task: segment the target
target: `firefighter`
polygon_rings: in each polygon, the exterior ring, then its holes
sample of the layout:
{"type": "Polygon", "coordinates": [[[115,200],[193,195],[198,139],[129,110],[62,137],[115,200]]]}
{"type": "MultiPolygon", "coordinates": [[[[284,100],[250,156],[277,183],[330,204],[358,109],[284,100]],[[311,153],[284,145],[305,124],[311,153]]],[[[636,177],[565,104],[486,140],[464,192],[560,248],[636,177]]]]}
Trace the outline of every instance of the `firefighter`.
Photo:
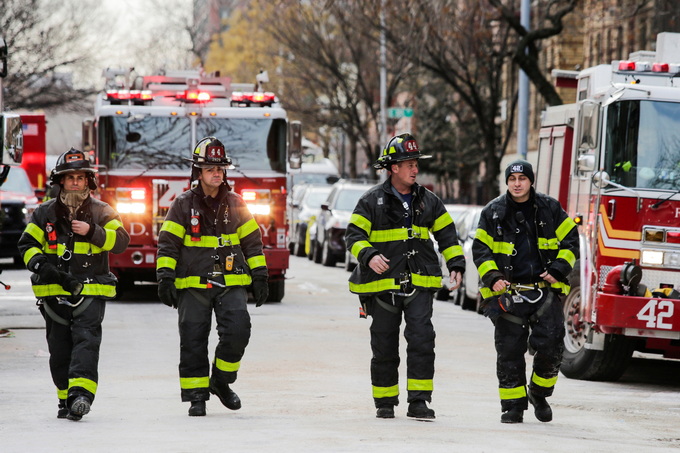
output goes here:
{"type": "Polygon", "coordinates": [[[411,134],[405,133],[391,138],[373,167],[386,169],[389,175],[385,182],[370,189],[359,200],[350,220],[345,237],[347,248],[359,261],[349,280],[350,291],[359,295],[361,317],[372,316],[370,331],[372,353],[371,376],[374,402],[377,418],[394,418],[394,408],[399,402],[398,369],[400,361],[399,352],[399,339],[402,314],[406,324],[404,335],[407,342],[407,417],[435,419],[435,412],[425,404],[430,401],[433,389],[435,332],[431,320],[433,312],[433,295],[441,286],[441,266],[430,236],[434,235],[445,260],[455,290],[460,284],[465,266],[454,223],[440,199],[430,191],[416,183],[419,159],[432,157],[420,153],[416,140],[411,134]]]}
{"type": "Polygon", "coordinates": [[[230,387],[236,380],[241,360],[251,335],[251,322],[247,307],[247,289],[251,284],[257,308],[268,298],[268,276],[260,229],[242,198],[232,191],[226,180],[226,171],[231,162],[221,141],[214,137],[206,137],[197,143],[192,154],[191,188],[174,200],[159,233],[157,271],[159,299],[166,305],[178,309],[178,322],[180,338],[180,358],[179,369],[181,401],[191,403],[188,416],[205,416],[206,402],[212,392],[228,409],[237,410],[241,407],[241,400],[230,387]],[[215,314],[219,339],[211,366],[208,356],[208,344],[213,310],[215,314]]]}
{"type": "Polygon", "coordinates": [[[119,215],[108,204],[92,197],[90,192],[97,188],[95,171],[84,153],[73,148],[58,157],[50,182],[60,187],[58,196],[43,203],[35,210],[17,245],[27,267],[33,273],[31,280],[40,311],[46,323],[46,335],[50,356],[49,365],[59,402],[57,417],[77,421],[90,411],[98,385],[98,363],[106,301],[116,296],[116,278],[109,270],[109,253],[121,253],[126,249],[130,239],[119,215]]]}
{"type": "Polygon", "coordinates": [[[561,298],[569,293],[568,277],[579,255],[579,239],[576,225],[555,199],[533,190],[534,174],[531,164],[524,160],[515,160],[504,169],[508,191],[487,204],[482,212],[473,244],[473,257],[482,281],[481,294],[484,299],[484,313],[495,325],[495,345],[497,353],[497,371],[503,423],[521,423],[529,401],[534,407],[536,418],[542,422],[552,421],[552,411],[546,399],[552,395],[562,359],[564,326],[561,298]],[[527,351],[527,341],[535,353],[530,383],[527,391],[525,355],[527,351]]]}

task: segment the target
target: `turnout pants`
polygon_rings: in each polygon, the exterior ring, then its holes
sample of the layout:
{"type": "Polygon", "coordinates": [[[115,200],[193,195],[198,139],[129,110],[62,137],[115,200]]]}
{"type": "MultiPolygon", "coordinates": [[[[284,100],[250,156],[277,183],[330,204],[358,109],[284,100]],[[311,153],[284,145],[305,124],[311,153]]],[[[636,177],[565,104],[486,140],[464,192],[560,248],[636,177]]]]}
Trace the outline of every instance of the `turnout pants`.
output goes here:
{"type": "Polygon", "coordinates": [[[371,377],[375,407],[398,405],[399,401],[398,368],[400,363],[399,348],[400,327],[403,313],[405,324],[404,336],[407,342],[407,387],[408,395],[407,402],[418,400],[430,401],[433,389],[435,332],[431,320],[433,309],[433,293],[418,290],[414,295],[408,298],[394,295],[394,305],[391,293],[375,297],[372,313],[372,321],[370,329],[372,354],[371,367],[371,377]]]}
{"type": "Polygon", "coordinates": [[[66,403],[68,408],[77,396],[85,396],[90,402],[94,401],[98,383],[98,365],[100,348],[102,337],[102,323],[105,312],[105,300],[95,298],[85,299],[82,303],[87,305],[83,307],[71,307],[64,304],[60,304],[56,298],[47,298],[39,308],[46,323],[46,337],[50,354],[49,363],[52,379],[56,387],[59,400],[66,403]]]}
{"type": "Polygon", "coordinates": [[[251,334],[251,324],[247,306],[247,293],[245,287],[215,288],[202,290],[190,289],[180,291],[180,298],[178,306],[180,343],[180,355],[179,372],[182,401],[208,401],[211,387],[226,391],[226,387],[236,380],[239,367],[251,334]],[[208,355],[209,337],[214,310],[219,340],[215,350],[214,359],[211,366],[208,355]]]}
{"type": "MultiPolygon", "coordinates": [[[[564,316],[559,296],[554,295],[550,304],[536,321],[527,321],[545,302],[550,292],[544,291],[543,297],[536,303],[523,302],[514,304],[511,310],[511,314],[525,321],[522,325],[502,316],[495,321],[495,345],[497,353],[497,373],[502,412],[515,407],[526,410],[528,406],[525,356],[529,344],[534,351],[533,368],[529,389],[534,395],[548,397],[552,395],[557,378],[564,348],[564,316]]],[[[522,292],[530,298],[535,297],[536,293],[532,291],[522,292]]]]}

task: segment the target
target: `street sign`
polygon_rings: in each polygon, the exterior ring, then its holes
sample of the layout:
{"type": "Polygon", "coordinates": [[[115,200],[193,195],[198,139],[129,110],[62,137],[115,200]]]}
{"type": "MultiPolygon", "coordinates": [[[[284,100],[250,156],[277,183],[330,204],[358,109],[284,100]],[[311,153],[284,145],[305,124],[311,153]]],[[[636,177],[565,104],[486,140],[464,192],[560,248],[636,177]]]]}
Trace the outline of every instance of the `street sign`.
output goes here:
{"type": "Polygon", "coordinates": [[[409,118],[413,116],[413,109],[409,108],[399,107],[390,107],[387,111],[388,118],[401,118],[405,117],[409,118]]]}

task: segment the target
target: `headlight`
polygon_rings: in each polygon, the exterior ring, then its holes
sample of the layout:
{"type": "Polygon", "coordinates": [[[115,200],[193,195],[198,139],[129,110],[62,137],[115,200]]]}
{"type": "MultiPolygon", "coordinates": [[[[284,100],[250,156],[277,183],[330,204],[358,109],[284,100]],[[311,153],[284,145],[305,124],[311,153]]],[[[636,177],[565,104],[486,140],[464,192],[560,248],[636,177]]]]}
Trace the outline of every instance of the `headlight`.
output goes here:
{"type": "Polygon", "coordinates": [[[639,264],[646,265],[654,265],[658,266],[664,264],[664,252],[660,251],[650,250],[641,250],[641,263],[639,264]]]}

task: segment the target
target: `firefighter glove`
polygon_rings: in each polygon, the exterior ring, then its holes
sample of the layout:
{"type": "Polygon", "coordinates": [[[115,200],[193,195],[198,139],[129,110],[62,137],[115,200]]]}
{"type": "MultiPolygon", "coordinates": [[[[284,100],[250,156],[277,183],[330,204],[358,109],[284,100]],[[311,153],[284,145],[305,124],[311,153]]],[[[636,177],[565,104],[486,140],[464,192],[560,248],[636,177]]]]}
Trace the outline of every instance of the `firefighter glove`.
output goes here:
{"type": "Polygon", "coordinates": [[[36,265],[36,272],[40,278],[41,283],[54,284],[61,283],[62,278],[64,273],[58,270],[56,266],[48,262],[44,262],[36,265]]]}
{"type": "Polygon", "coordinates": [[[268,280],[266,276],[254,276],[253,279],[252,287],[254,298],[256,303],[256,307],[260,307],[267,299],[269,295],[268,280]]]}
{"type": "Polygon", "coordinates": [[[74,296],[78,296],[84,288],[83,284],[75,277],[71,275],[66,273],[62,273],[63,277],[61,284],[62,288],[70,293],[74,296]]]}
{"type": "Polygon", "coordinates": [[[159,282],[158,291],[158,295],[162,303],[168,306],[176,309],[178,306],[178,296],[176,287],[173,279],[163,279],[159,282]]]}
{"type": "Polygon", "coordinates": [[[508,294],[504,294],[499,296],[494,296],[486,299],[482,302],[483,314],[487,317],[494,323],[504,312],[508,312],[511,308],[512,304],[512,297],[508,294]]]}

